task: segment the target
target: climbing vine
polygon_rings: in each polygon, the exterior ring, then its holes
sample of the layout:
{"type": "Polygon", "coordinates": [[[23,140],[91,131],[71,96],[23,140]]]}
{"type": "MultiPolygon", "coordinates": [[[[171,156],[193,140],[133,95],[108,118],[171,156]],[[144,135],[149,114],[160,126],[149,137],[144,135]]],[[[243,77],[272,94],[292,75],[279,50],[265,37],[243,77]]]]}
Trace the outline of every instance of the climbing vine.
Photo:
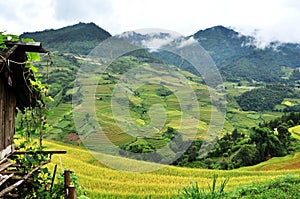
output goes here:
{"type": "Polygon", "coordinates": [[[7,48],[5,44],[5,42],[11,41],[14,42],[19,41],[19,37],[17,35],[9,34],[5,34],[5,32],[0,32],[0,49],[5,49],[7,48]]]}

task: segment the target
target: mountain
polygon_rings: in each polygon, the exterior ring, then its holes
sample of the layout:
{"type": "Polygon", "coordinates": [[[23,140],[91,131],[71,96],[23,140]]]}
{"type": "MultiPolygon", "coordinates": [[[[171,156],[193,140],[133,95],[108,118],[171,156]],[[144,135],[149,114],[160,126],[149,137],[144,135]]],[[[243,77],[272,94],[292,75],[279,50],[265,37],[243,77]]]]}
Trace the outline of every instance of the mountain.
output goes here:
{"type": "MultiPolygon", "coordinates": [[[[192,35],[184,38],[186,41],[193,40],[197,41],[210,55],[216,64],[225,80],[230,81],[238,81],[243,80],[268,83],[275,82],[279,82],[284,83],[288,80],[289,76],[283,68],[287,67],[293,70],[300,66],[300,44],[273,42],[263,48],[257,46],[258,42],[255,37],[243,35],[229,28],[221,26],[217,26],[199,31],[192,35]]],[[[133,32],[125,32],[120,36],[133,44],[147,48],[156,57],[163,60],[168,63],[173,64],[183,69],[197,74],[194,68],[187,62],[182,62],[181,58],[169,52],[158,50],[163,46],[168,44],[175,40],[183,40],[183,38],[172,34],[159,32],[155,33],[144,34],[133,32]]]]}
{"type": "MultiPolygon", "coordinates": [[[[295,71],[300,65],[300,44],[273,42],[263,48],[258,47],[256,38],[240,34],[232,29],[221,26],[214,27],[199,31],[192,35],[184,38],[186,41],[193,39],[199,43],[210,55],[215,62],[225,80],[230,81],[235,81],[246,80],[252,82],[263,82],[267,83],[276,82],[286,83],[287,81],[293,83],[293,79],[289,80],[290,72],[287,73],[284,68],[289,68],[289,71],[295,71]]],[[[29,33],[25,33],[20,36],[22,39],[26,37],[35,39],[37,41],[42,41],[45,48],[51,51],[57,51],[61,53],[71,53],[79,55],[86,55],[102,41],[110,37],[112,35],[93,23],[81,23],[54,30],[53,29],[37,32],[29,33]]],[[[153,60],[153,56],[163,61],[177,66],[183,69],[198,75],[194,68],[187,62],[182,62],[182,59],[174,54],[158,50],[163,46],[179,38],[182,40],[182,36],[161,32],[151,32],[147,34],[129,31],[122,34],[115,36],[124,39],[130,43],[148,49],[152,56],[144,51],[140,51],[136,54],[153,60]]]]}
{"type": "Polygon", "coordinates": [[[192,36],[197,40],[202,47],[208,51],[216,63],[221,72],[227,80],[240,79],[251,81],[276,82],[284,82],[287,80],[282,78],[285,74],[281,67],[296,68],[300,66],[300,44],[295,44],[287,43],[273,42],[264,48],[260,48],[256,46],[257,41],[254,37],[242,35],[234,30],[221,26],[217,26],[209,29],[199,31],[192,36]]]}
{"type": "Polygon", "coordinates": [[[79,23],[74,25],[61,28],[56,30],[52,29],[38,32],[25,33],[20,36],[22,38],[31,38],[37,41],[42,41],[44,47],[48,50],[69,53],[81,54],[86,55],[102,41],[112,36],[111,34],[99,27],[93,23],[79,23]]]}
{"type": "Polygon", "coordinates": [[[230,29],[226,28],[222,26],[218,26],[210,28],[205,30],[201,30],[194,34],[193,38],[197,40],[202,47],[208,51],[213,58],[216,63],[221,63],[228,59],[238,56],[242,56],[247,54],[253,50],[256,47],[253,45],[255,38],[249,36],[245,36],[238,33],[230,29]]]}

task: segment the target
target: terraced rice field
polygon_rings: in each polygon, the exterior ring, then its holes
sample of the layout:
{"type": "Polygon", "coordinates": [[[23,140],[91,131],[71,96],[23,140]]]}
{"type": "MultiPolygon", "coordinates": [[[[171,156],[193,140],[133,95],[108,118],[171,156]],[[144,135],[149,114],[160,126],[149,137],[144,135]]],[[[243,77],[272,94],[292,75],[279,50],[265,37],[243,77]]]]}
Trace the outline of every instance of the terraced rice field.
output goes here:
{"type": "MultiPolygon", "coordinates": [[[[290,174],[298,176],[300,172],[299,157],[299,153],[294,156],[289,156],[271,160],[253,167],[245,168],[236,170],[226,171],[198,169],[182,168],[171,166],[167,166],[155,171],[148,173],[138,173],[115,170],[107,167],[100,162],[89,152],[82,148],[50,141],[45,141],[45,145],[47,145],[49,150],[66,150],[68,154],[62,155],[54,155],[50,167],[54,167],[54,164],[58,164],[58,168],[68,168],[74,171],[78,177],[81,185],[89,190],[89,196],[92,198],[174,198],[178,194],[178,190],[183,186],[187,185],[192,180],[198,182],[200,187],[207,187],[207,183],[211,183],[213,174],[218,174],[220,178],[220,182],[227,177],[231,177],[226,190],[231,190],[241,184],[249,184],[254,181],[259,182],[285,175],[290,174]],[[298,162],[297,167],[292,168],[288,165],[293,165],[294,161],[298,162]]],[[[136,161],[118,157],[115,161],[128,165],[135,165],[136,161]]],[[[143,167],[156,167],[157,165],[152,163],[142,162],[143,167]]]]}
{"type": "Polygon", "coordinates": [[[294,138],[295,138],[300,140],[300,125],[298,126],[296,126],[289,129],[289,130],[294,138]]]}

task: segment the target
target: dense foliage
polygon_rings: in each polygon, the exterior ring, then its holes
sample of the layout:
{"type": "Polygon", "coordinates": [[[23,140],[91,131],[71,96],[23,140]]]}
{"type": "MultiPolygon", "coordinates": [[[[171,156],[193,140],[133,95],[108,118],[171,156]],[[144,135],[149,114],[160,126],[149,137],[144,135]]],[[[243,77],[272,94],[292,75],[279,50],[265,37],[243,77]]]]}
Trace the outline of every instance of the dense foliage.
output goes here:
{"type": "Polygon", "coordinates": [[[251,129],[248,136],[242,133],[239,133],[236,128],[231,134],[227,133],[222,138],[218,139],[214,148],[204,157],[199,157],[199,151],[201,147],[201,141],[193,141],[189,148],[182,157],[177,160],[174,164],[180,166],[195,167],[199,167],[213,169],[230,169],[253,165],[261,162],[267,160],[272,157],[280,157],[289,154],[297,149],[296,140],[291,137],[291,134],[288,130],[289,127],[300,124],[300,113],[291,113],[269,122],[270,123],[261,124],[260,127],[255,127],[251,129]]]}
{"type": "Polygon", "coordinates": [[[282,116],[278,118],[262,124],[260,124],[260,127],[269,127],[269,128],[274,130],[276,128],[283,125],[283,126],[292,127],[298,125],[300,125],[300,112],[293,112],[291,113],[282,115],[282,116]]]}
{"type": "Polygon", "coordinates": [[[281,78],[283,74],[280,67],[285,66],[293,68],[299,67],[300,63],[298,44],[281,44],[277,42],[273,42],[268,46],[258,48],[254,37],[241,35],[233,30],[222,26],[217,26],[203,31],[200,31],[193,35],[195,39],[197,39],[204,49],[208,51],[216,63],[217,67],[219,68],[226,78],[237,79],[241,79],[250,81],[254,80],[257,81],[278,83],[278,82],[285,82],[285,80],[281,78]]]}
{"type": "MultiPolygon", "coordinates": [[[[174,153],[178,153],[184,144],[190,144],[189,148],[185,151],[182,156],[177,159],[173,164],[178,166],[195,167],[214,169],[230,169],[253,165],[261,162],[267,160],[272,157],[278,157],[286,155],[296,150],[294,146],[295,142],[288,130],[288,128],[300,123],[300,114],[296,113],[292,113],[271,121],[269,123],[261,124],[260,127],[255,127],[251,129],[249,137],[235,129],[231,134],[227,133],[222,138],[218,139],[213,149],[206,156],[200,156],[201,147],[203,147],[203,141],[199,139],[194,140],[190,143],[185,143],[189,141],[183,141],[181,134],[174,129],[170,127],[161,136],[167,141],[174,141],[169,146],[174,153]]],[[[156,148],[145,140],[137,140],[119,147],[124,150],[120,153],[129,157],[137,159],[143,159],[142,155],[136,156],[128,154],[124,151],[129,151],[135,153],[144,153],[155,152],[156,148]]],[[[163,163],[164,159],[157,154],[155,161],[159,161],[163,163]]]]}
{"type": "Polygon", "coordinates": [[[236,98],[237,102],[244,111],[270,111],[274,110],[276,105],[281,103],[284,99],[284,98],[293,97],[297,97],[298,94],[295,92],[293,88],[287,86],[279,85],[268,85],[262,88],[257,88],[246,92],[236,98]]]}
{"type": "Polygon", "coordinates": [[[277,178],[273,180],[269,180],[263,183],[253,183],[249,185],[240,186],[235,189],[229,193],[228,194],[228,198],[232,198],[235,199],[239,198],[248,199],[254,199],[271,198],[275,199],[290,198],[299,198],[300,196],[299,185],[300,187],[300,181],[299,177],[288,175],[288,176],[277,178]]]}

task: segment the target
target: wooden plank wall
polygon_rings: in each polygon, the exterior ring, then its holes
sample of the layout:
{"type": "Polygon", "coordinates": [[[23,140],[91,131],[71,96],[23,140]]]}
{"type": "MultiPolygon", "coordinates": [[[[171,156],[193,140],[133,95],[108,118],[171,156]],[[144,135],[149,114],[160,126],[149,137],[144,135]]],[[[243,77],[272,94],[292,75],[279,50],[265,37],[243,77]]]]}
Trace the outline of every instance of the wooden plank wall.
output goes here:
{"type": "Polygon", "coordinates": [[[16,100],[15,95],[13,91],[10,87],[5,85],[1,79],[0,80],[0,151],[1,151],[9,146],[13,144],[13,138],[15,131],[15,116],[16,100]]]}
{"type": "Polygon", "coordinates": [[[6,94],[5,90],[4,85],[1,79],[0,80],[0,151],[4,149],[5,149],[5,124],[4,119],[5,111],[3,107],[4,107],[4,104],[6,100],[6,94]]]}

